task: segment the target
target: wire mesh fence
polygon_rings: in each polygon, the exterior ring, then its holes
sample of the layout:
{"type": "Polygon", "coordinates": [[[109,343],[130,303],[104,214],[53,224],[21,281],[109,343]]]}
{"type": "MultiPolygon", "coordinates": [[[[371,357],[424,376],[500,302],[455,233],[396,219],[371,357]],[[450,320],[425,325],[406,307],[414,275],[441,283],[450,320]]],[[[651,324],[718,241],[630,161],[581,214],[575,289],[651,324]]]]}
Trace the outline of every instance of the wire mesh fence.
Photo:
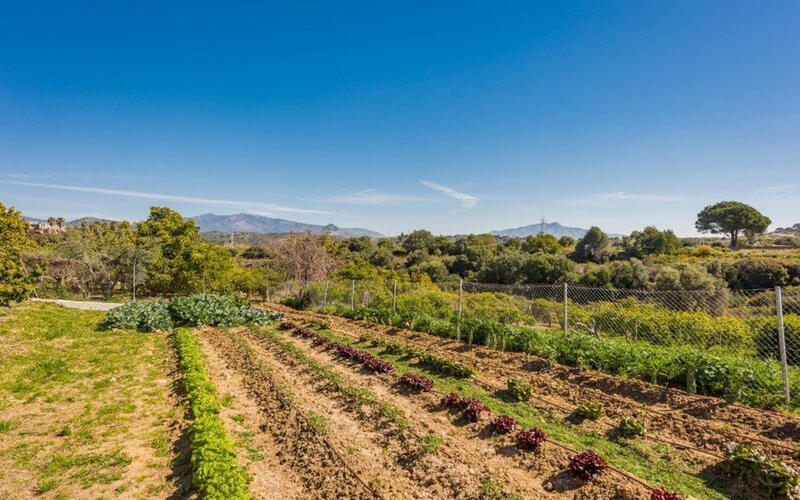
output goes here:
{"type": "Polygon", "coordinates": [[[769,406],[796,403],[800,389],[800,289],[665,291],[596,288],[571,285],[506,285],[453,281],[435,284],[392,281],[331,280],[315,282],[287,282],[271,289],[271,301],[287,301],[296,307],[322,309],[339,314],[362,317],[499,348],[521,350],[544,355],[571,364],[666,383],[684,385],[686,389],[769,406]]]}

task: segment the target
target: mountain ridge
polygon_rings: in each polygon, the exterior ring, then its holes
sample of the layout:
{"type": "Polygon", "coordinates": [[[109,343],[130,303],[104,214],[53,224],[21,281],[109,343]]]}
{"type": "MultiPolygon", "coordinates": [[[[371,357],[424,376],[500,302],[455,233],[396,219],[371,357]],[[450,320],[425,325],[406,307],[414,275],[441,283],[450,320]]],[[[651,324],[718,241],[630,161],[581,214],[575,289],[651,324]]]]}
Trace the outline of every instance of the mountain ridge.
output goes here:
{"type": "Polygon", "coordinates": [[[332,236],[347,237],[368,236],[374,238],[384,237],[383,234],[367,229],[354,227],[350,228],[343,228],[332,224],[322,225],[305,223],[253,214],[242,213],[227,215],[218,215],[211,212],[188,218],[195,221],[201,232],[253,233],[272,234],[288,233],[309,231],[315,233],[329,232],[332,236]]]}

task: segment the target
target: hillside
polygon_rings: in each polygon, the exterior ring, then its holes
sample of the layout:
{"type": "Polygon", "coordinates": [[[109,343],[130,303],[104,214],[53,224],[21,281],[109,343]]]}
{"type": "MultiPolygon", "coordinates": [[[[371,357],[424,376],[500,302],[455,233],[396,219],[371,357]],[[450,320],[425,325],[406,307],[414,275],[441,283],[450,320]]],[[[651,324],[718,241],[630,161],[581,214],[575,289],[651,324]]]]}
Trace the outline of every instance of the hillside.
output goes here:
{"type": "Polygon", "coordinates": [[[263,233],[267,234],[301,232],[321,233],[328,231],[332,236],[341,237],[353,237],[357,236],[382,237],[381,233],[361,228],[341,228],[333,224],[323,225],[318,225],[243,213],[228,215],[219,215],[211,213],[191,217],[197,224],[202,232],[245,233],[263,233]]]}
{"type": "Polygon", "coordinates": [[[556,237],[569,236],[577,239],[586,234],[587,229],[563,226],[557,222],[550,222],[543,225],[539,223],[513,228],[492,231],[489,233],[496,236],[515,237],[524,237],[537,234],[541,232],[552,235],[556,237]]]}

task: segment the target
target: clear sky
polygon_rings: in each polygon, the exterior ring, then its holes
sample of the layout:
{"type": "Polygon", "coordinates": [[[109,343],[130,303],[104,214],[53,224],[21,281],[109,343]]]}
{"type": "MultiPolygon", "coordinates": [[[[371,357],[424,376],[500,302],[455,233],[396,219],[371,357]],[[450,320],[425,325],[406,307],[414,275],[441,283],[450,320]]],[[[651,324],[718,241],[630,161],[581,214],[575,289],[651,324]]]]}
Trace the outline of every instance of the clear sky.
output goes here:
{"type": "Polygon", "coordinates": [[[365,227],[390,234],[422,227],[438,233],[478,232],[529,224],[541,218],[581,227],[597,225],[610,232],[627,232],[651,224],[690,236],[697,211],[707,204],[729,198],[752,203],[780,226],[800,222],[800,1],[690,1],[602,2],[245,2],[5,2],[0,17],[0,200],[32,216],[143,218],[150,204],[169,205],[187,215],[246,211],[306,222],[365,227]]]}

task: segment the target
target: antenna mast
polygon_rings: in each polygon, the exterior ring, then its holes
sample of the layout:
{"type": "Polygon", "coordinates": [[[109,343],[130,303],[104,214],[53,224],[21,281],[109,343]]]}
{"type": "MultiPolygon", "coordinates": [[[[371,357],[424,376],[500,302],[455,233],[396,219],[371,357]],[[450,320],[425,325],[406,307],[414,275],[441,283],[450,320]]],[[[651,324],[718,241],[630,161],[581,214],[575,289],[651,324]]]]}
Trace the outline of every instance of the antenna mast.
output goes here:
{"type": "Polygon", "coordinates": [[[543,216],[540,221],[541,229],[540,228],[540,233],[544,233],[544,227],[547,222],[548,222],[544,216],[543,216]]]}

